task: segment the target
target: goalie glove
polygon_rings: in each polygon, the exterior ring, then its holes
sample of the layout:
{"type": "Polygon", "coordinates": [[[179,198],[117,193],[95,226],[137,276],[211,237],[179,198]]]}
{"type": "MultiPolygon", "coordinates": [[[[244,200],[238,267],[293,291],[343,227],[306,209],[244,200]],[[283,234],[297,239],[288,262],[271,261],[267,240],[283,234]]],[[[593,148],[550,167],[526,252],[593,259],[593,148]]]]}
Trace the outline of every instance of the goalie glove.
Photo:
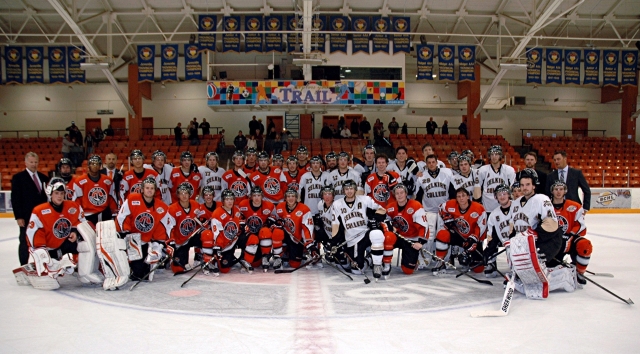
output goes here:
{"type": "Polygon", "coordinates": [[[463,242],[462,246],[465,250],[469,254],[475,251],[477,247],[478,243],[478,239],[475,235],[471,235],[463,242]]]}

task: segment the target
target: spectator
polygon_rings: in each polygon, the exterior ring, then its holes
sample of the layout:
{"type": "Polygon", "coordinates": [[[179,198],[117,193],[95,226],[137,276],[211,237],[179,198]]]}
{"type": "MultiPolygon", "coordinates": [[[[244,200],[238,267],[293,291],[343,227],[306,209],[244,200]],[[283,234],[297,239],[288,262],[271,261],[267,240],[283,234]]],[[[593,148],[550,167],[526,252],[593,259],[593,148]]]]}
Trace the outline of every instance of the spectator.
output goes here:
{"type": "Polygon", "coordinates": [[[108,125],[107,129],[104,130],[105,137],[106,136],[110,136],[110,137],[114,136],[114,131],[112,127],[110,126],[112,125],[108,125]]]}
{"type": "Polygon", "coordinates": [[[247,141],[247,149],[252,149],[250,148],[257,149],[257,141],[254,135],[250,135],[249,139],[247,141]]]}
{"type": "Polygon", "coordinates": [[[84,151],[82,143],[82,141],[78,142],[77,142],[75,138],[72,138],[71,141],[74,145],[69,149],[71,150],[70,154],[70,158],[74,166],[80,166],[83,160],[84,151]]]}
{"type": "Polygon", "coordinates": [[[200,140],[198,134],[198,126],[197,122],[193,121],[190,126],[189,129],[189,135],[190,145],[200,145],[200,140]]]}
{"type": "Polygon", "coordinates": [[[406,122],[405,122],[402,127],[401,130],[401,134],[406,135],[404,136],[408,135],[408,127],[406,122]]]}
{"type": "Polygon", "coordinates": [[[350,129],[353,137],[358,137],[360,136],[358,118],[356,117],[354,117],[351,122],[350,125],[350,129]]]}
{"type": "MultiPolygon", "coordinates": [[[[256,141],[257,147],[260,151],[263,150],[264,137],[260,129],[258,129],[255,133],[255,135],[254,136],[256,141]]],[[[263,129],[264,131],[264,126],[263,129]]]]}
{"type": "Polygon", "coordinates": [[[325,122],[324,125],[321,131],[321,139],[331,139],[333,134],[332,130],[329,127],[325,122]]]}
{"type": "Polygon", "coordinates": [[[566,152],[562,150],[554,151],[553,160],[557,168],[547,176],[546,188],[544,194],[551,195],[550,187],[555,182],[559,180],[564,182],[567,186],[567,192],[565,196],[566,199],[574,201],[582,205],[585,213],[590,210],[591,193],[590,188],[581,170],[568,167],[566,152]],[[584,204],[580,199],[578,192],[578,187],[582,190],[584,197],[584,204]]]}
{"type": "Polygon", "coordinates": [[[283,144],[282,137],[280,133],[276,133],[276,137],[273,143],[273,153],[275,154],[279,154],[282,152],[283,148],[283,144]]]}
{"type": "Polygon", "coordinates": [[[76,128],[75,121],[71,121],[71,125],[68,127],[64,129],[69,132],[69,133],[76,128]]]}
{"type": "Polygon", "coordinates": [[[225,137],[225,129],[223,129],[219,132],[220,138],[220,140],[217,151],[219,153],[223,153],[221,152],[225,151],[226,146],[225,137]]]}
{"type": "Polygon", "coordinates": [[[438,126],[436,122],[434,120],[433,122],[433,117],[430,117],[430,119],[426,124],[427,134],[434,135],[436,130],[438,126]]]}
{"type": "Polygon", "coordinates": [[[346,122],[344,116],[340,116],[338,123],[338,129],[341,133],[346,126],[346,122]]]}
{"type": "Polygon", "coordinates": [[[74,143],[70,141],[69,136],[69,134],[65,134],[63,138],[62,143],[61,151],[63,155],[64,158],[70,158],[71,149],[74,145],[74,143]]]}
{"type": "Polygon", "coordinates": [[[332,138],[340,138],[339,131],[332,125],[330,125],[330,128],[332,132],[332,138]]]}
{"type": "Polygon", "coordinates": [[[238,134],[235,138],[234,141],[234,145],[236,149],[236,150],[243,151],[247,145],[247,139],[243,134],[241,130],[240,130],[238,134]]]}
{"type": "Polygon", "coordinates": [[[93,153],[94,149],[94,141],[93,134],[92,132],[88,132],[84,140],[85,151],[86,153],[84,157],[85,159],[93,153]]]}
{"type": "Polygon", "coordinates": [[[445,120],[441,129],[441,134],[446,135],[450,134],[449,133],[448,126],[448,120],[445,120]]]}
{"type": "Polygon", "coordinates": [[[274,125],[270,128],[269,132],[266,137],[265,146],[265,151],[270,154],[274,148],[274,144],[277,135],[275,125],[274,125]]]}
{"type": "Polygon", "coordinates": [[[199,128],[203,129],[202,130],[202,132],[203,138],[209,135],[210,135],[210,125],[206,120],[206,118],[203,118],[202,123],[200,123],[199,128]]]}
{"type": "Polygon", "coordinates": [[[176,142],[176,146],[180,146],[182,145],[183,131],[181,127],[181,123],[179,121],[174,129],[174,133],[176,142]]]}
{"type": "Polygon", "coordinates": [[[340,134],[341,138],[349,138],[351,137],[351,133],[349,129],[345,126],[341,131],[340,134]]]}
{"type": "Polygon", "coordinates": [[[376,122],[374,124],[374,136],[376,130],[378,130],[380,135],[381,134],[384,132],[384,127],[380,120],[381,119],[376,119],[376,122]]]}
{"type": "Polygon", "coordinates": [[[197,129],[199,125],[197,121],[197,119],[195,116],[191,122],[190,121],[190,126],[192,126],[196,128],[196,136],[197,134],[197,129]]]}
{"type": "Polygon", "coordinates": [[[249,123],[249,130],[250,134],[254,132],[258,129],[259,129],[259,123],[256,119],[256,116],[254,115],[249,123]]]}
{"type": "Polygon", "coordinates": [[[272,119],[268,119],[267,122],[267,132],[271,132],[272,128],[273,128],[275,132],[275,124],[274,124],[272,119]]]}
{"type": "Polygon", "coordinates": [[[463,120],[459,126],[458,128],[460,136],[461,135],[467,136],[467,126],[465,121],[463,120]]]}
{"type": "Polygon", "coordinates": [[[370,137],[371,126],[366,117],[363,117],[363,121],[361,122],[360,123],[360,129],[359,129],[363,137],[368,140],[370,137]]]}
{"type": "Polygon", "coordinates": [[[384,132],[383,125],[378,119],[376,123],[374,125],[374,145],[375,145],[379,146],[384,145],[384,132]]]}
{"type": "Polygon", "coordinates": [[[388,125],[388,127],[390,134],[397,134],[399,128],[399,124],[396,122],[396,118],[394,117],[393,117],[391,122],[388,125]]]}
{"type": "Polygon", "coordinates": [[[283,149],[288,150],[290,146],[290,141],[292,138],[291,133],[288,131],[284,131],[282,135],[281,140],[283,145],[283,149]]]}
{"type": "Polygon", "coordinates": [[[100,142],[103,140],[104,140],[104,134],[103,130],[99,127],[95,127],[93,132],[94,134],[94,143],[95,147],[98,147],[100,142]]]}
{"type": "MultiPolygon", "coordinates": [[[[525,163],[525,167],[528,168],[534,169],[538,176],[538,184],[535,185],[535,194],[547,194],[551,192],[546,189],[546,183],[547,175],[543,172],[535,168],[537,161],[537,154],[532,151],[529,152],[525,153],[524,157],[525,163]]],[[[516,174],[516,181],[520,181],[520,176],[522,171],[521,171],[516,174]]]]}

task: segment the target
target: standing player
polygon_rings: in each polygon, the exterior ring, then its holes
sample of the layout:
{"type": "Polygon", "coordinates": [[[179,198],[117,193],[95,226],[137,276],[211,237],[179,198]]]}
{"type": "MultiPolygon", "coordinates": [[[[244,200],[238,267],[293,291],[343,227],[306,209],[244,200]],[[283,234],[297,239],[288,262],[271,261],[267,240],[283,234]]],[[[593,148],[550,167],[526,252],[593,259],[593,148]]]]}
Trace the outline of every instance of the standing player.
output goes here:
{"type": "MultiPolygon", "coordinates": [[[[417,162],[418,168],[419,168],[419,172],[424,172],[426,169],[426,158],[430,155],[435,155],[435,151],[433,150],[433,146],[429,143],[427,143],[422,146],[421,152],[422,151],[424,161],[421,161],[417,162]]],[[[437,167],[440,168],[446,168],[446,166],[443,161],[437,160],[437,167]]]]}
{"type": "Polygon", "coordinates": [[[282,190],[294,189],[299,192],[299,186],[300,178],[303,174],[299,173],[298,166],[297,157],[292,155],[288,157],[286,162],[287,168],[281,173],[280,180],[282,190]]]}
{"type": "Polygon", "coordinates": [[[511,188],[512,200],[513,200],[517,199],[523,195],[522,192],[519,181],[515,181],[512,185],[511,188]]]}
{"type": "Polygon", "coordinates": [[[515,171],[512,167],[502,163],[503,154],[501,146],[495,145],[488,150],[488,156],[491,164],[482,166],[478,171],[478,182],[474,188],[473,196],[475,200],[481,200],[485,210],[491,211],[498,207],[498,203],[495,199],[493,192],[494,188],[501,184],[509,186],[515,181],[515,171]]]}
{"type": "Polygon", "coordinates": [[[152,170],[157,173],[157,178],[158,185],[163,202],[168,205],[172,205],[172,200],[176,197],[171,195],[171,173],[174,167],[166,163],[166,155],[162,150],[157,150],[152,153],[152,164],[144,164],[144,168],[152,170]]]}
{"type": "Polygon", "coordinates": [[[493,278],[497,276],[497,270],[496,257],[491,256],[497,252],[499,245],[509,245],[511,217],[510,212],[511,202],[511,191],[509,187],[503,184],[499,184],[494,190],[494,195],[500,206],[492,211],[487,218],[487,247],[484,251],[484,260],[485,266],[484,273],[487,278],[493,278]]]}
{"type": "Polygon", "coordinates": [[[386,207],[388,203],[395,201],[392,195],[393,188],[402,180],[396,171],[387,171],[388,157],[383,154],[375,155],[375,160],[376,168],[375,172],[370,174],[365,181],[364,188],[365,195],[371,197],[376,203],[382,207],[386,207]]]}
{"type": "Polygon", "coordinates": [[[73,180],[74,176],[71,174],[72,164],[69,158],[61,158],[56,167],[57,172],[60,178],[64,181],[65,185],[65,200],[73,200],[73,180]]]}
{"type": "Polygon", "coordinates": [[[318,204],[321,200],[321,190],[327,183],[326,179],[329,174],[321,170],[322,164],[322,159],[318,156],[313,156],[310,160],[311,171],[304,173],[300,179],[300,201],[309,207],[309,208],[314,216],[318,213],[318,204]]]}
{"type": "Polygon", "coordinates": [[[202,205],[208,212],[208,213],[212,213],[218,207],[220,202],[216,202],[214,199],[216,194],[214,189],[210,186],[207,186],[203,188],[202,192],[202,196],[203,200],[202,205]]]}
{"type": "MultiPolygon", "coordinates": [[[[426,159],[426,171],[419,176],[417,182],[419,189],[416,200],[421,200],[424,209],[426,213],[429,227],[429,240],[435,240],[436,236],[438,217],[440,206],[448,200],[448,192],[452,177],[452,173],[450,169],[442,169],[437,167],[437,159],[435,155],[429,155],[426,159]]],[[[430,248],[429,251],[433,253],[434,249],[430,248]]],[[[432,247],[433,243],[430,243],[430,247],[432,247]]]]}
{"type": "Polygon", "coordinates": [[[248,175],[255,171],[256,171],[257,165],[257,151],[253,148],[248,148],[246,154],[246,160],[243,167],[243,171],[248,175]]]}
{"type": "Polygon", "coordinates": [[[305,173],[309,171],[310,171],[311,167],[308,158],[309,160],[309,152],[306,146],[302,145],[298,147],[296,154],[298,162],[298,175],[301,176],[305,173]]]}
{"type": "Polygon", "coordinates": [[[350,159],[349,154],[343,151],[338,154],[338,166],[334,171],[330,172],[326,183],[333,186],[335,193],[335,200],[344,198],[343,185],[346,181],[354,181],[357,186],[357,194],[360,195],[364,194],[364,190],[361,183],[360,174],[355,171],[354,169],[348,166],[350,159]]]}
{"type": "Polygon", "coordinates": [[[401,146],[396,149],[396,159],[388,164],[387,170],[396,172],[401,178],[402,182],[409,191],[410,196],[414,196],[417,192],[416,187],[416,181],[419,170],[418,166],[413,158],[408,158],[407,147],[401,146]]]}
{"type": "Polygon", "coordinates": [[[180,166],[173,168],[170,181],[172,193],[176,196],[177,186],[186,182],[192,186],[192,192],[191,199],[196,200],[197,198],[197,192],[199,189],[202,178],[194,161],[193,155],[188,151],[181,152],[180,162],[180,166]]]}
{"type": "MultiPolygon", "coordinates": [[[[298,268],[301,264],[305,250],[310,253],[312,257],[318,257],[318,250],[314,242],[313,233],[314,226],[311,212],[307,206],[298,202],[298,192],[293,189],[288,189],[285,193],[285,201],[277,205],[276,209],[276,213],[279,220],[278,222],[284,232],[283,243],[286,244],[289,262],[289,265],[293,268],[298,268]]],[[[282,247],[281,242],[280,244],[274,240],[273,246],[274,252],[274,269],[277,269],[276,265],[281,263],[276,263],[278,253],[278,246],[282,247]]]]}
{"type": "MultiPolygon", "coordinates": [[[[150,176],[157,179],[157,173],[151,169],[144,168],[144,156],[141,150],[136,149],[131,151],[130,156],[131,169],[124,173],[120,188],[120,200],[122,201],[126,200],[131,193],[142,193],[142,181],[150,176]]],[[[158,190],[158,197],[162,196],[158,190]]]]}
{"type": "Polygon", "coordinates": [[[332,151],[325,155],[326,167],[326,172],[332,172],[337,166],[337,155],[332,151]]]}
{"type": "Polygon", "coordinates": [[[451,151],[448,156],[448,161],[451,167],[450,167],[452,171],[459,171],[458,160],[459,154],[458,152],[454,150],[455,151],[451,151]]]}
{"type": "Polygon", "coordinates": [[[205,166],[200,166],[198,169],[201,177],[200,190],[207,186],[212,186],[217,193],[214,199],[217,201],[220,201],[220,194],[222,190],[222,177],[226,171],[219,166],[219,155],[215,152],[208,152],[205,157],[205,166]]]}
{"type": "Polygon", "coordinates": [[[242,151],[238,150],[232,155],[232,161],[234,165],[233,169],[226,171],[223,175],[221,185],[223,191],[227,189],[234,193],[236,203],[238,203],[248,198],[250,187],[247,175],[244,170],[244,155],[242,151]]]}
{"type": "Polygon", "coordinates": [[[280,154],[274,154],[272,157],[272,166],[280,169],[283,170],[284,161],[284,157],[280,154]]]}
{"type": "Polygon", "coordinates": [[[72,200],[77,202],[83,208],[87,221],[91,221],[95,226],[100,221],[111,220],[113,212],[109,207],[115,205],[115,202],[111,203],[109,199],[113,199],[116,193],[113,182],[108,176],[99,173],[102,165],[102,159],[97,155],[92,155],[88,161],[88,170],[86,174],[78,177],[74,180],[73,189],[74,191],[72,200]]]}
{"type": "Polygon", "coordinates": [[[460,188],[464,188],[468,190],[470,195],[472,195],[476,184],[478,184],[477,171],[474,171],[471,164],[471,159],[466,155],[460,155],[458,158],[458,163],[459,169],[460,170],[453,172],[451,182],[448,193],[449,193],[449,199],[455,199],[455,191],[460,188]]]}
{"type": "Polygon", "coordinates": [[[281,187],[280,180],[282,172],[279,168],[273,168],[269,166],[269,154],[263,151],[258,154],[258,169],[249,175],[249,180],[252,185],[258,187],[263,191],[263,195],[266,200],[276,204],[282,202],[284,198],[284,192],[281,187]]]}
{"type": "Polygon", "coordinates": [[[270,268],[270,260],[274,243],[281,245],[284,238],[284,235],[281,229],[273,228],[276,218],[275,208],[274,204],[269,201],[263,199],[263,191],[258,187],[253,187],[251,191],[251,199],[240,202],[238,207],[243,216],[246,225],[248,238],[246,242],[244,258],[254,267],[261,265],[265,272],[270,268]]]}
{"type": "Polygon", "coordinates": [[[376,171],[376,150],[374,146],[369,144],[364,147],[362,153],[364,161],[353,159],[356,164],[353,168],[355,171],[359,173],[362,181],[365,181],[370,174],[376,171]]]}

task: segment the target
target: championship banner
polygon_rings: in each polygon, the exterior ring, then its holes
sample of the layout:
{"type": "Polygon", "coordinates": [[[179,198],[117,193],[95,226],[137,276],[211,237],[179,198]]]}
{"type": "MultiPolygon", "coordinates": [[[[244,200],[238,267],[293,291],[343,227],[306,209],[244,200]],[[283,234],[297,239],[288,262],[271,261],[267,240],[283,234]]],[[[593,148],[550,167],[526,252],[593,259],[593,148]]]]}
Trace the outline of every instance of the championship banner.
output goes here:
{"type": "Polygon", "coordinates": [[[292,105],[326,104],[335,105],[404,105],[405,82],[379,81],[316,81],[288,80],[286,81],[211,81],[207,83],[208,106],[215,106],[272,105],[277,105],[281,104],[292,105]]]}
{"type": "Polygon", "coordinates": [[[165,44],[161,46],[161,81],[178,81],[177,73],[178,55],[178,44],[165,44]]]}
{"type": "Polygon", "coordinates": [[[241,19],[240,16],[225,16],[223,19],[223,28],[224,32],[222,36],[223,38],[223,52],[240,52],[240,34],[236,32],[240,30],[241,19]]]}
{"type": "Polygon", "coordinates": [[[81,69],[80,64],[85,62],[85,58],[81,57],[84,55],[84,49],[83,45],[78,47],[67,47],[68,69],[69,83],[85,83],[86,81],[85,70],[81,69]]]}
{"type": "Polygon", "coordinates": [[[347,17],[337,16],[330,16],[329,19],[329,30],[335,32],[330,34],[330,53],[339,52],[347,53],[347,34],[343,33],[344,31],[348,30],[349,26],[349,20],[347,17]]]}
{"type": "Polygon", "coordinates": [[[245,51],[246,53],[254,51],[261,53],[263,52],[263,33],[250,33],[253,32],[258,32],[263,30],[263,17],[256,15],[249,16],[245,16],[245,25],[246,31],[250,32],[245,34],[245,51]]]}
{"type": "Polygon", "coordinates": [[[293,15],[285,16],[287,27],[287,31],[299,31],[299,33],[287,33],[287,52],[300,52],[302,45],[302,36],[301,31],[303,27],[303,18],[299,16],[293,15]]]}
{"type": "Polygon", "coordinates": [[[9,47],[5,47],[5,54],[6,76],[6,83],[9,84],[13,83],[22,84],[23,82],[23,74],[22,47],[11,47],[7,46],[9,47]]]}
{"type": "Polygon", "coordinates": [[[318,52],[325,53],[325,43],[326,37],[324,33],[316,33],[319,32],[326,31],[326,16],[315,16],[312,22],[312,26],[314,31],[311,38],[311,52],[318,52]]]}
{"type": "Polygon", "coordinates": [[[443,81],[447,81],[454,82],[454,72],[455,46],[451,45],[439,45],[438,50],[438,56],[439,80],[443,81]]]}
{"type": "Polygon", "coordinates": [[[458,81],[475,81],[475,52],[476,48],[475,45],[458,45],[458,51],[459,73],[458,81]]]}
{"type": "MultiPolygon", "coordinates": [[[[393,35],[393,54],[401,52],[410,53],[411,46],[410,45],[410,35],[393,35]]],[[[410,17],[392,17],[392,31],[398,33],[409,33],[410,29],[410,17]]]]}
{"type": "Polygon", "coordinates": [[[562,84],[562,66],[563,50],[554,48],[546,48],[546,84],[562,84]]]}
{"type": "Polygon", "coordinates": [[[605,189],[591,188],[591,209],[631,209],[631,189],[605,189]]]}
{"type": "Polygon", "coordinates": [[[594,85],[599,86],[600,84],[599,78],[600,56],[600,50],[590,49],[584,49],[584,71],[585,69],[583,85],[594,85]]]}
{"type": "Polygon", "coordinates": [[[539,48],[527,48],[527,83],[542,84],[542,77],[541,73],[542,67],[542,50],[539,48]]]}
{"type": "Polygon", "coordinates": [[[66,52],[65,47],[48,47],[48,61],[49,83],[67,83],[67,75],[66,52]]]}
{"type": "Polygon", "coordinates": [[[372,36],[372,53],[382,52],[386,52],[388,54],[390,49],[389,40],[389,36],[386,34],[376,34],[375,32],[389,32],[389,17],[374,17],[373,22],[373,27],[374,33],[372,36]]]}
{"type": "Polygon", "coordinates": [[[282,52],[282,34],[274,32],[283,30],[283,22],[282,16],[266,16],[265,19],[266,31],[275,33],[265,33],[265,52],[282,52]]]}
{"type": "Polygon", "coordinates": [[[603,50],[603,86],[618,86],[619,83],[618,78],[618,68],[619,50],[603,50]]]}
{"type": "Polygon", "coordinates": [[[637,74],[636,72],[637,68],[638,50],[633,50],[631,51],[622,51],[622,85],[628,85],[637,86],[637,74]]]}
{"type": "Polygon", "coordinates": [[[581,51],[574,49],[565,49],[565,57],[564,80],[565,84],[571,84],[580,85],[581,68],[580,67],[580,59],[581,51]]]}
{"type": "Polygon", "coordinates": [[[434,45],[430,44],[424,45],[417,45],[416,49],[417,53],[417,80],[428,80],[433,81],[433,61],[434,45]]]}
{"type": "Polygon", "coordinates": [[[202,80],[202,70],[201,53],[197,45],[184,44],[185,70],[185,81],[194,80],[198,81],[202,80]]]}
{"type": "Polygon", "coordinates": [[[210,50],[215,52],[216,48],[216,35],[215,31],[217,26],[217,15],[199,15],[198,19],[199,19],[198,29],[199,35],[199,46],[200,50],[210,50]]]}
{"type": "Polygon", "coordinates": [[[352,16],[352,31],[367,33],[365,34],[352,34],[352,54],[355,54],[359,52],[364,52],[369,55],[369,41],[370,21],[370,16],[352,16]]]}
{"type": "Polygon", "coordinates": [[[155,45],[138,45],[138,83],[147,82],[154,82],[154,75],[155,53],[155,45]]]}
{"type": "Polygon", "coordinates": [[[26,59],[27,83],[44,83],[44,48],[40,46],[36,47],[27,46],[26,49],[26,59]]]}

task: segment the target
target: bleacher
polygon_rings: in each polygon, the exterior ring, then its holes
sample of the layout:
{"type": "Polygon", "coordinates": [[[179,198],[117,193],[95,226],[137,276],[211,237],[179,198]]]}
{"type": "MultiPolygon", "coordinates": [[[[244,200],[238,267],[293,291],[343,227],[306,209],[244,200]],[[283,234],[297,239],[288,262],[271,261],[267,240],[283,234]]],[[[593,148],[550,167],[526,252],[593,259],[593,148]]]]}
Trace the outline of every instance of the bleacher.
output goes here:
{"type": "Polygon", "coordinates": [[[591,187],[640,187],[640,144],[633,142],[621,142],[614,137],[587,137],[580,139],[569,137],[561,137],[538,136],[534,137],[524,137],[525,145],[531,145],[532,149],[537,151],[538,155],[553,166],[553,155],[556,150],[563,150],[567,152],[567,158],[570,166],[581,170],[591,187]]]}

